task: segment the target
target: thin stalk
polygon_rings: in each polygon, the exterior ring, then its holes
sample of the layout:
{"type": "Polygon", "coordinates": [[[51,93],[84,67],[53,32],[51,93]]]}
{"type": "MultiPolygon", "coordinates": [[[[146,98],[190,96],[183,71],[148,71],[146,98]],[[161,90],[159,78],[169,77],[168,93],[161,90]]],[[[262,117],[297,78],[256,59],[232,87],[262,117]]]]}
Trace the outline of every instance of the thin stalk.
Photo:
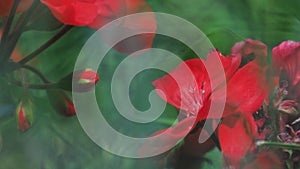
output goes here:
{"type": "Polygon", "coordinates": [[[295,150],[300,150],[300,145],[296,144],[292,144],[286,143],[277,142],[261,141],[257,141],[256,144],[258,146],[268,146],[280,148],[295,150]]]}
{"type": "Polygon", "coordinates": [[[13,79],[14,80],[9,80],[10,83],[18,86],[23,87],[30,89],[35,89],[39,90],[52,89],[57,88],[57,85],[52,83],[40,84],[30,84],[24,83],[20,81],[15,80],[13,79]]]}
{"type": "Polygon", "coordinates": [[[20,0],[14,0],[14,2],[8,17],[6,22],[5,25],[2,36],[0,44],[1,49],[0,50],[2,49],[2,51],[5,47],[6,42],[12,25],[15,15],[17,8],[20,2],[20,0]]]}
{"type": "Polygon", "coordinates": [[[50,39],[37,49],[28,55],[20,61],[18,63],[22,65],[24,65],[24,64],[38,56],[38,55],[46,49],[50,47],[52,45],[64,35],[69,31],[70,31],[73,26],[69,25],[64,26],[57,34],[56,34],[50,39]]]}
{"type": "Polygon", "coordinates": [[[9,36],[12,38],[9,38],[5,44],[5,46],[6,47],[2,48],[3,55],[1,59],[2,63],[4,60],[4,62],[8,60],[16,45],[23,32],[23,29],[27,22],[31,17],[38,4],[39,4],[38,1],[34,1],[32,5],[29,10],[25,13],[24,17],[20,18],[23,20],[18,22],[20,22],[13,32],[14,33],[10,36],[11,35],[6,35],[9,33],[4,34],[5,36],[9,36]]]}
{"type": "Polygon", "coordinates": [[[22,65],[22,68],[26,69],[34,73],[40,77],[44,83],[51,83],[40,71],[33,67],[28,65],[22,65]]]}

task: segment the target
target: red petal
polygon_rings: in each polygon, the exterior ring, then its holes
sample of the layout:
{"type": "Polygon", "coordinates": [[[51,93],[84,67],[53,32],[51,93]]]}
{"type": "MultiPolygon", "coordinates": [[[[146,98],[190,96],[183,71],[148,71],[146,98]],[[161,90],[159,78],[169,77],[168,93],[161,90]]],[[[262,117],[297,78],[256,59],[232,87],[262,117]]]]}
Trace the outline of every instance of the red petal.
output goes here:
{"type": "Polygon", "coordinates": [[[157,93],[166,101],[174,106],[178,108],[194,114],[197,114],[203,104],[203,99],[201,96],[200,89],[206,90],[203,97],[205,98],[209,95],[210,91],[210,86],[206,71],[201,60],[199,59],[192,59],[182,63],[175,69],[167,75],[161,78],[154,81],[153,84],[156,88],[157,93]]]}
{"type": "Polygon", "coordinates": [[[230,56],[227,57],[222,55],[220,52],[216,51],[213,51],[208,54],[207,58],[204,62],[206,67],[210,68],[211,79],[212,78],[214,78],[214,81],[218,83],[219,84],[221,84],[225,81],[223,80],[229,79],[231,78],[238,68],[240,64],[241,60],[241,57],[239,56],[234,57],[230,56]],[[216,61],[217,59],[220,60],[223,67],[215,67],[217,66],[216,61]],[[225,73],[226,79],[224,79],[222,77],[222,73],[225,73]]]}
{"type": "Polygon", "coordinates": [[[291,80],[292,84],[292,85],[296,85],[300,80],[300,53],[300,42],[289,41],[285,41],[280,44],[280,45],[273,48],[272,53],[272,58],[274,69],[280,71],[284,71],[284,73],[287,73],[289,79],[285,79],[287,80],[291,80]]]}
{"type": "Polygon", "coordinates": [[[159,154],[163,151],[166,151],[174,147],[179,140],[183,138],[190,132],[193,127],[195,121],[195,117],[189,117],[184,119],[179,122],[174,126],[170,128],[159,131],[153,134],[141,148],[139,153],[147,152],[147,155],[150,152],[159,154]],[[159,137],[157,138],[154,137],[159,137]]]}
{"type": "Polygon", "coordinates": [[[30,125],[27,120],[22,106],[20,108],[19,114],[19,118],[18,122],[19,126],[19,129],[23,132],[29,128],[30,128],[30,125]]]}
{"type": "MultiPolygon", "coordinates": [[[[123,19],[114,26],[118,27],[119,34],[126,34],[138,32],[149,32],[147,33],[139,34],[128,38],[123,40],[117,44],[114,48],[120,52],[129,54],[136,51],[143,49],[151,48],[152,44],[155,34],[150,32],[156,32],[156,22],[154,12],[153,14],[149,14],[145,15],[133,16],[123,19]]],[[[145,0],[128,0],[126,1],[121,1],[117,3],[107,2],[102,2],[101,7],[105,9],[101,11],[93,22],[89,24],[89,28],[90,27],[94,29],[98,29],[107,23],[123,16],[136,13],[145,12],[152,12],[152,10],[145,0]]],[[[110,44],[113,45],[110,37],[115,35],[107,34],[109,35],[103,35],[105,40],[110,44]]]]}
{"type": "Polygon", "coordinates": [[[77,0],[73,1],[69,0],[59,0],[61,1],[53,0],[41,0],[41,2],[48,6],[51,11],[56,18],[60,21],[66,24],[77,26],[83,26],[92,23],[98,14],[98,7],[94,1],[87,1],[77,0]]]}
{"type": "Polygon", "coordinates": [[[239,56],[247,60],[250,54],[254,54],[255,57],[254,62],[262,66],[266,66],[267,56],[267,46],[263,43],[262,42],[250,39],[246,39],[245,41],[239,42],[234,45],[232,49],[231,54],[233,56],[239,56]]]}
{"type": "Polygon", "coordinates": [[[229,164],[234,166],[239,169],[240,162],[244,157],[249,150],[253,150],[255,136],[257,132],[256,133],[256,128],[255,124],[254,119],[249,116],[247,117],[240,114],[241,115],[237,115],[226,117],[224,120],[220,125],[218,129],[218,135],[222,152],[224,155],[229,164]]]}
{"type": "Polygon", "coordinates": [[[266,81],[264,75],[264,71],[262,71],[260,67],[254,62],[251,62],[246,65],[237,71],[228,83],[227,86],[227,104],[224,116],[226,116],[232,113],[236,112],[251,113],[256,111],[260,107],[267,95],[266,81]]]}
{"type": "MultiPolygon", "coordinates": [[[[178,108],[194,114],[197,114],[203,105],[204,106],[198,115],[198,121],[206,118],[220,118],[220,113],[211,114],[207,117],[211,102],[209,98],[211,94],[211,87],[214,87],[214,89],[224,87],[224,83],[226,79],[230,79],[237,69],[240,63],[240,57],[226,57],[222,56],[219,52],[213,51],[208,55],[206,60],[204,62],[200,59],[194,59],[188,60],[181,64],[168,75],[153,82],[153,84],[156,88],[158,94],[165,100],[169,103],[178,108]],[[211,84],[206,68],[210,68],[210,76],[214,81],[215,86],[211,86],[211,84]],[[216,59],[220,59],[223,67],[216,67],[216,59]],[[202,99],[200,92],[203,89],[205,92],[202,99]]],[[[221,99],[225,94],[218,91],[222,90],[217,90],[213,92],[219,92],[214,95],[218,98],[212,98],[217,101],[219,96],[221,99]]]]}

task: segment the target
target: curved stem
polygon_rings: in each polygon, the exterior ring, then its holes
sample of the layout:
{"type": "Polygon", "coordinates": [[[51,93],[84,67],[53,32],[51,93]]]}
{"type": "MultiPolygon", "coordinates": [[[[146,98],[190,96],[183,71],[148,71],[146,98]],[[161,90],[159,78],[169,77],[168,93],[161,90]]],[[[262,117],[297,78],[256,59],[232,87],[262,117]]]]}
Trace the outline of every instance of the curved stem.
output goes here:
{"type": "Polygon", "coordinates": [[[10,29],[12,25],[15,14],[18,6],[20,2],[20,0],[15,0],[12,7],[6,22],[3,32],[0,44],[1,46],[1,48],[3,48],[5,43],[7,40],[10,29]]]}
{"type": "MultiPolygon", "coordinates": [[[[23,29],[27,22],[31,17],[34,11],[39,3],[39,1],[34,1],[29,10],[25,13],[24,17],[21,18],[22,20],[19,25],[15,29],[10,39],[9,37],[6,43],[5,42],[5,47],[3,48],[2,49],[3,54],[1,60],[2,58],[1,62],[6,61],[8,60],[16,45],[24,30],[23,29]]],[[[9,36],[8,34],[9,32],[5,33],[2,35],[9,36]]]]}
{"type": "Polygon", "coordinates": [[[28,55],[20,61],[19,60],[19,64],[23,65],[24,64],[31,60],[37,56],[42,52],[53,44],[69,31],[74,26],[69,25],[65,25],[67,26],[64,26],[61,30],[45,43],[37,49],[30,54],[28,55]]]}
{"type": "Polygon", "coordinates": [[[292,144],[286,143],[277,142],[261,141],[257,141],[256,144],[258,146],[264,146],[262,145],[274,147],[281,148],[296,150],[300,150],[300,145],[296,144],[292,144]]]}
{"type": "MultiPolygon", "coordinates": [[[[1,39],[0,44],[0,52],[3,53],[4,53],[5,48],[6,50],[6,45],[9,33],[14,19],[17,8],[20,2],[20,0],[15,0],[12,7],[8,17],[5,24],[1,39]]],[[[2,60],[2,62],[5,58],[5,56],[0,55],[0,56],[2,60]]]]}
{"type": "Polygon", "coordinates": [[[22,87],[24,87],[24,86],[29,89],[36,89],[41,90],[50,89],[57,88],[57,85],[52,83],[40,84],[27,84],[20,81],[14,80],[15,79],[9,81],[9,82],[15,85],[22,87]]]}
{"type": "Polygon", "coordinates": [[[40,71],[33,67],[28,65],[22,65],[22,68],[26,69],[34,73],[40,77],[43,81],[45,83],[51,83],[40,71]]]}

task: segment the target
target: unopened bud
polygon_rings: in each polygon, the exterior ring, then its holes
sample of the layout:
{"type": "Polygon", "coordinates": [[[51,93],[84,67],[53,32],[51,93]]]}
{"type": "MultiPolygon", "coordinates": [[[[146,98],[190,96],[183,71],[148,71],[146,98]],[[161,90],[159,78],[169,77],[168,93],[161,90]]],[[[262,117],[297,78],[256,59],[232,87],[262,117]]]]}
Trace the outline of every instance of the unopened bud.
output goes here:
{"type": "Polygon", "coordinates": [[[60,90],[47,90],[47,95],[48,93],[49,100],[52,106],[55,110],[63,115],[68,116],[72,116],[76,114],[75,109],[73,103],[71,99],[64,91],[60,90]]]}
{"type": "Polygon", "coordinates": [[[79,70],[72,73],[71,73],[63,78],[58,82],[59,87],[65,90],[67,90],[71,91],[72,89],[72,81],[73,83],[73,91],[78,92],[86,92],[94,88],[99,79],[97,72],[96,72],[91,69],[85,69],[83,70],[79,70]],[[73,77],[73,82],[72,80],[73,77]]]}
{"type": "Polygon", "coordinates": [[[23,132],[24,132],[31,127],[32,121],[33,123],[33,118],[32,105],[30,101],[21,101],[18,106],[16,110],[16,115],[17,119],[18,127],[22,133],[23,132]]]}

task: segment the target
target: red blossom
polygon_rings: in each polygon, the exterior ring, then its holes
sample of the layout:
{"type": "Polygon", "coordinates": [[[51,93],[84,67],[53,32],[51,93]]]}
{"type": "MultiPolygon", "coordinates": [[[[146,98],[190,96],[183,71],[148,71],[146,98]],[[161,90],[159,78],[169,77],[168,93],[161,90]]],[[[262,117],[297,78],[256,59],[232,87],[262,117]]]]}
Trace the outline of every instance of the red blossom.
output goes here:
{"type": "MultiPolygon", "coordinates": [[[[60,21],[64,23],[69,25],[80,26],[88,26],[94,29],[99,29],[104,25],[114,20],[124,16],[136,13],[145,12],[152,12],[150,7],[145,0],[117,0],[113,1],[105,0],[41,0],[42,3],[49,7],[54,16],[60,21]]],[[[146,17],[146,15],[134,17],[135,18],[124,19],[115,25],[117,27],[121,27],[123,32],[135,32],[139,30],[154,32],[156,29],[156,23],[154,14],[148,14],[146,17]]],[[[151,33],[147,34],[142,34],[133,36],[126,39],[121,42],[114,48],[123,53],[131,53],[138,50],[151,47],[155,34],[151,33]]],[[[108,37],[104,36],[104,38],[109,44],[111,36],[108,37]]]]}
{"type": "MultiPolygon", "coordinates": [[[[216,54],[215,52],[208,55],[206,62],[199,59],[194,59],[186,61],[181,64],[168,75],[164,76],[164,77],[153,82],[159,95],[169,103],[182,110],[184,110],[195,115],[198,114],[198,121],[207,118],[207,111],[210,106],[211,84],[203,62],[205,62],[206,66],[210,66],[214,61],[210,59],[212,54],[216,54]],[[200,89],[204,91],[204,94],[200,93],[200,89]],[[201,113],[198,113],[202,107],[201,113]]],[[[225,57],[219,54],[218,55],[224,68],[227,81],[227,99],[226,108],[223,116],[229,115],[235,112],[252,113],[256,111],[259,108],[266,97],[267,93],[266,82],[263,71],[256,63],[252,62],[241,68],[237,69],[240,63],[238,58],[232,57],[225,57]]],[[[220,72],[212,72],[212,78],[217,79],[217,80],[222,88],[222,81],[218,80],[220,72]]],[[[219,118],[213,115],[209,117],[219,118]]],[[[219,91],[214,89],[214,93],[219,91]]]]}
{"type": "Polygon", "coordinates": [[[298,66],[300,63],[300,42],[289,41],[285,41],[273,48],[272,53],[272,58],[274,69],[283,73],[285,73],[289,76],[287,77],[292,82],[291,85],[295,85],[299,82],[300,78],[300,67],[298,66]]]}
{"type": "Polygon", "coordinates": [[[254,146],[254,142],[256,138],[257,130],[256,125],[254,119],[251,115],[235,114],[237,115],[232,115],[225,118],[220,125],[218,129],[218,136],[222,152],[228,164],[235,166],[238,169],[241,161],[247,153],[249,151],[253,151],[255,147],[254,146]]]}
{"type": "Polygon", "coordinates": [[[227,99],[226,108],[224,114],[226,116],[235,112],[252,113],[259,109],[265,99],[268,95],[268,89],[266,86],[266,81],[265,77],[264,72],[255,62],[251,62],[246,65],[238,70],[230,80],[227,84],[227,99]]]}
{"type": "Polygon", "coordinates": [[[259,109],[258,111],[252,114],[238,113],[229,116],[223,119],[217,131],[220,144],[222,152],[226,161],[227,165],[234,166],[235,169],[239,169],[241,164],[246,155],[253,156],[256,148],[255,143],[258,140],[263,140],[267,137],[265,136],[270,133],[269,129],[265,128],[265,124],[268,119],[265,115],[262,109],[259,109]],[[254,119],[254,115],[259,116],[254,119]]]}
{"type": "Polygon", "coordinates": [[[299,99],[300,95],[299,90],[300,82],[299,84],[300,78],[300,42],[296,42],[292,41],[288,40],[290,41],[285,41],[273,48],[272,53],[272,59],[273,69],[277,71],[280,77],[280,80],[287,80],[288,82],[288,94],[289,98],[295,99],[299,99]]]}
{"type": "Polygon", "coordinates": [[[97,29],[101,27],[107,23],[113,21],[113,20],[126,15],[141,12],[148,12],[152,11],[148,4],[147,4],[145,0],[118,0],[114,1],[104,0],[41,0],[42,3],[49,7],[49,8],[55,17],[62,22],[66,24],[77,26],[89,26],[92,28],[97,29]]]}
{"type": "MultiPolygon", "coordinates": [[[[239,58],[229,57],[222,56],[219,52],[212,51],[208,56],[207,60],[195,59],[188,60],[180,64],[180,65],[167,75],[161,78],[154,81],[153,84],[156,88],[157,93],[165,100],[169,103],[178,108],[185,111],[188,114],[198,115],[198,120],[204,120],[207,116],[207,111],[210,107],[211,83],[210,78],[214,78],[218,83],[217,87],[222,87],[226,80],[230,79],[238,68],[240,62],[239,58]],[[220,59],[223,66],[225,70],[225,74],[226,78],[222,81],[220,69],[214,69],[217,71],[211,72],[211,77],[208,76],[208,73],[204,64],[208,67],[209,66],[215,66],[215,59],[220,59]],[[197,113],[202,110],[199,114],[197,113]]],[[[214,118],[214,115],[210,116],[214,118]]],[[[216,115],[218,119],[219,115],[216,115]]]]}
{"type": "Polygon", "coordinates": [[[161,78],[156,80],[152,83],[156,88],[157,93],[167,102],[180,109],[185,111],[189,114],[196,115],[203,105],[203,101],[210,95],[210,82],[202,60],[198,59],[191,59],[193,60],[188,60],[182,63],[175,69],[167,75],[161,78]]]}
{"type": "Polygon", "coordinates": [[[209,118],[223,118],[222,122],[217,130],[220,144],[223,154],[230,164],[239,168],[240,162],[248,152],[253,152],[255,147],[255,140],[264,137],[267,132],[263,131],[260,132],[257,130],[263,128],[265,121],[254,121],[253,113],[260,109],[261,106],[267,97],[268,93],[265,74],[266,70],[259,60],[266,59],[266,50],[264,45],[257,41],[247,41],[234,47],[233,51],[234,55],[226,57],[222,56],[218,51],[212,51],[208,56],[206,60],[196,59],[188,60],[181,64],[167,75],[153,82],[158,94],[169,103],[180,109],[185,111],[188,118],[191,115],[197,116],[197,122],[209,118]],[[217,99],[225,94],[220,92],[222,87],[227,88],[225,109],[222,116],[213,113],[208,116],[208,111],[211,105],[211,99],[217,99]],[[226,79],[222,79],[222,72],[216,68],[214,72],[210,72],[210,77],[205,67],[216,65],[216,59],[220,59],[223,66],[226,79]],[[259,58],[253,61],[249,61],[245,65],[241,66],[241,57],[244,57],[243,53],[249,53],[253,52],[258,57],[263,57],[263,59],[259,58]],[[213,78],[218,84],[212,90],[210,78],[213,78]],[[217,97],[211,98],[211,93],[215,93],[217,97]],[[254,43],[250,47],[248,43],[254,43]]]}
{"type": "Polygon", "coordinates": [[[267,57],[267,46],[263,43],[259,41],[250,39],[245,39],[247,40],[236,43],[233,47],[231,51],[231,55],[234,56],[238,56],[242,57],[242,60],[243,62],[241,66],[242,66],[253,60],[258,64],[262,66],[264,66],[266,65],[267,57]]]}

